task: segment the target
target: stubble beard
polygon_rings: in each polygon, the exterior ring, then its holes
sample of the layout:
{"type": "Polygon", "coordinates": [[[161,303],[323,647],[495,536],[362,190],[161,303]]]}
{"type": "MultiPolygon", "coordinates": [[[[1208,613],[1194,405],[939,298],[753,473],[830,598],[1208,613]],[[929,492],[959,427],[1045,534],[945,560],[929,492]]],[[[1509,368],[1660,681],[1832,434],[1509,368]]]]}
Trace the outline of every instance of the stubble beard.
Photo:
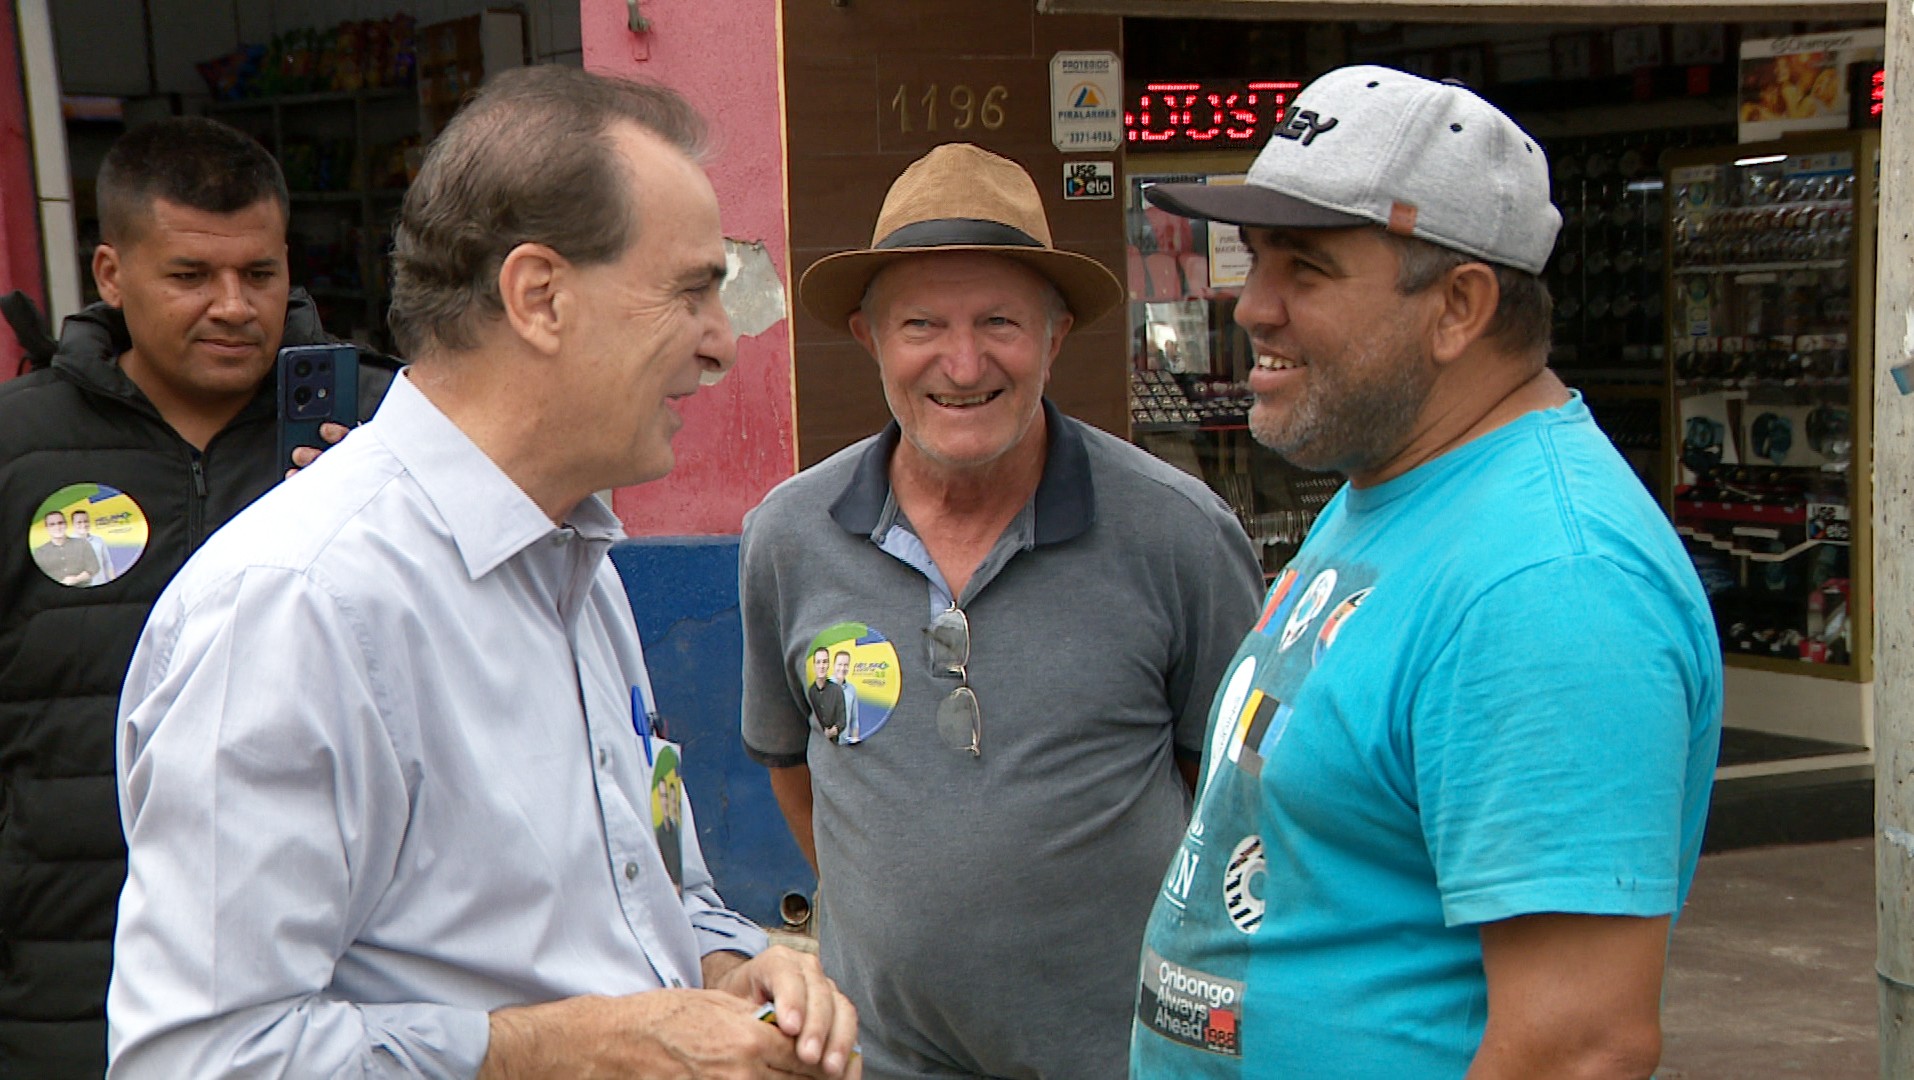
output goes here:
{"type": "Polygon", "coordinates": [[[1248,415],[1252,437],[1292,464],[1306,470],[1354,474],[1370,471],[1389,461],[1407,442],[1434,386],[1435,370],[1426,357],[1393,338],[1323,366],[1308,362],[1304,391],[1284,416],[1259,401],[1248,415]]]}
{"type": "MultiPolygon", "coordinates": [[[[902,422],[903,413],[898,410],[896,402],[891,400],[887,388],[886,395],[893,417],[899,420],[903,440],[926,465],[953,474],[978,472],[992,468],[1011,456],[1025,441],[1042,411],[1040,400],[1022,420],[1011,437],[1000,446],[981,455],[960,455],[948,452],[933,443],[929,434],[914,424],[905,427],[902,422]]],[[[926,409],[937,408],[933,404],[926,409]]]]}

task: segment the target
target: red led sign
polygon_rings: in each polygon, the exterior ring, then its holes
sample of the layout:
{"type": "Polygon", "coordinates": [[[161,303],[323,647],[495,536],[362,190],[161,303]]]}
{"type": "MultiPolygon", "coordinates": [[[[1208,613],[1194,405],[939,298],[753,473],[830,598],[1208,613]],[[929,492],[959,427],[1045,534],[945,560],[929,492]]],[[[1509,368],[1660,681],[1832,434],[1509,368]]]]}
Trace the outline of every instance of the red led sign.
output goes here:
{"type": "Polygon", "coordinates": [[[1853,62],[1849,67],[1850,129],[1881,128],[1885,96],[1884,61],[1853,62]]]}
{"type": "Polygon", "coordinates": [[[1282,120],[1288,104],[1302,84],[1295,81],[1188,80],[1133,83],[1124,115],[1127,146],[1131,151],[1213,149],[1229,147],[1261,148],[1282,120]]]}

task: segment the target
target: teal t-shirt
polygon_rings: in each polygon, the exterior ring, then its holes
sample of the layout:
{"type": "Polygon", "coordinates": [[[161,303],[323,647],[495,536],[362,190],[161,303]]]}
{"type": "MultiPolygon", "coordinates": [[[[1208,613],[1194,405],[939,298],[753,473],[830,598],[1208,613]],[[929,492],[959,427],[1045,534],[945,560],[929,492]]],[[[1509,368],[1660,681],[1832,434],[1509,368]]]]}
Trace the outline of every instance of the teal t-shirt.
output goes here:
{"type": "Polygon", "coordinates": [[[1152,911],[1140,972],[1131,1072],[1139,1080],[1197,1077],[1424,1080],[1463,1077],[1482,1035],[1488,1005],[1477,925],[1531,913],[1672,916],[1683,901],[1697,860],[1719,739],[1722,664],[1711,615],[1695,573],[1669,523],[1576,398],[1559,408],[1529,414],[1381,486],[1341,491],[1271,590],[1260,620],[1236,654],[1213,708],[1195,814],[1152,911]]]}

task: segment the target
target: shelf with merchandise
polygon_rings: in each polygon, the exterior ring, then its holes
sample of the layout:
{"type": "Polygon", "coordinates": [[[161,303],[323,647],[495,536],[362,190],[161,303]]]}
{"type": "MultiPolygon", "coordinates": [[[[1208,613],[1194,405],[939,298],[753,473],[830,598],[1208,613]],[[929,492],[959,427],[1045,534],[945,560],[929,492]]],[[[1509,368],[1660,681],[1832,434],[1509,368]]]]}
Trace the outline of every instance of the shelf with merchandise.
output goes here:
{"type": "Polygon", "coordinates": [[[1249,263],[1236,228],[1171,215],[1146,205],[1141,193],[1148,184],[1167,181],[1224,182],[1248,168],[1249,154],[1150,158],[1150,173],[1131,173],[1126,179],[1132,436],[1138,445],[1203,480],[1231,510],[1261,553],[1265,572],[1278,571],[1294,555],[1323,506],[1342,484],[1342,478],[1298,469],[1253,439],[1248,423],[1254,400],[1247,381],[1255,357],[1247,335],[1235,322],[1235,310],[1249,263]]]}
{"type": "Polygon", "coordinates": [[[1551,366],[1593,401],[1606,384],[1652,383],[1665,394],[1662,322],[1667,286],[1663,269],[1665,237],[1661,225],[1665,195],[1657,164],[1666,152],[1711,142],[1732,132],[1718,124],[1611,133],[1544,135],[1543,140],[1551,167],[1552,200],[1562,213],[1562,228],[1543,277],[1554,300],[1551,366]]]}
{"type": "Polygon", "coordinates": [[[1670,478],[1664,501],[1710,597],[1727,663],[1858,682],[1871,677],[1871,493],[1873,184],[1855,184],[1857,163],[1871,160],[1877,143],[1874,135],[1840,133],[1684,152],[1665,160],[1667,266],[1671,297],[1666,314],[1670,478]]]}
{"type": "Polygon", "coordinates": [[[293,279],[320,301],[322,318],[338,333],[375,349],[392,349],[384,315],[388,302],[385,263],[392,223],[406,192],[411,164],[406,152],[420,143],[420,111],[416,87],[407,85],[355,90],[328,91],[215,102],[207,110],[257,137],[280,163],[290,189],[289,256],[293,279]]]}
{"type": "Polygon", "coordinates": [[[1804,270],[1836,270],[1845,268],[1848,264],[1846,259],[1810,259],[1804,260],[1735,263],[1677,266],[1670,271],[1676,276],[1778,272],[1804,270]]]}
{"type": "Polygon", "coordinates": [[[1803,377],[1796,379],[1775,379],[1750,376],[1741,378],[1715,377],[1676,378],[1673,383],[1678,392],[1685,394],[1702,394],[1730,390],[1781,389],[1831,389],[1845,392],[1852,384],[1851,378],[1845,376],[1803,377]]]}

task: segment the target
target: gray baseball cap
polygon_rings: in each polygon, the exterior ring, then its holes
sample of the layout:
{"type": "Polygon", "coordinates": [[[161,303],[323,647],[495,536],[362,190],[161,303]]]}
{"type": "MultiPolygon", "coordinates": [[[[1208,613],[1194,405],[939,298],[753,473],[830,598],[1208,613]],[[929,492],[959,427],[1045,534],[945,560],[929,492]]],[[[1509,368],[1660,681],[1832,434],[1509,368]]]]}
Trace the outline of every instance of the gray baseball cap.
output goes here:
{"type": "Polygon", "coordinates": [[[1549,169],[1541,145],[1504,114],[1460,84],[1436,82],[1381,66],[1350,66],[1325,73],[1300,92],[1286,113],[1285,122],[1257,157],[1243,185],[1157,184],[1145,189],[1148,201],[1174,214],[1239,225],[1275,228],[1331,228],[1373,224],[1493,262],[1540,274],[1554,246],[1562,217],[1549,198],[1549,169]]]}

